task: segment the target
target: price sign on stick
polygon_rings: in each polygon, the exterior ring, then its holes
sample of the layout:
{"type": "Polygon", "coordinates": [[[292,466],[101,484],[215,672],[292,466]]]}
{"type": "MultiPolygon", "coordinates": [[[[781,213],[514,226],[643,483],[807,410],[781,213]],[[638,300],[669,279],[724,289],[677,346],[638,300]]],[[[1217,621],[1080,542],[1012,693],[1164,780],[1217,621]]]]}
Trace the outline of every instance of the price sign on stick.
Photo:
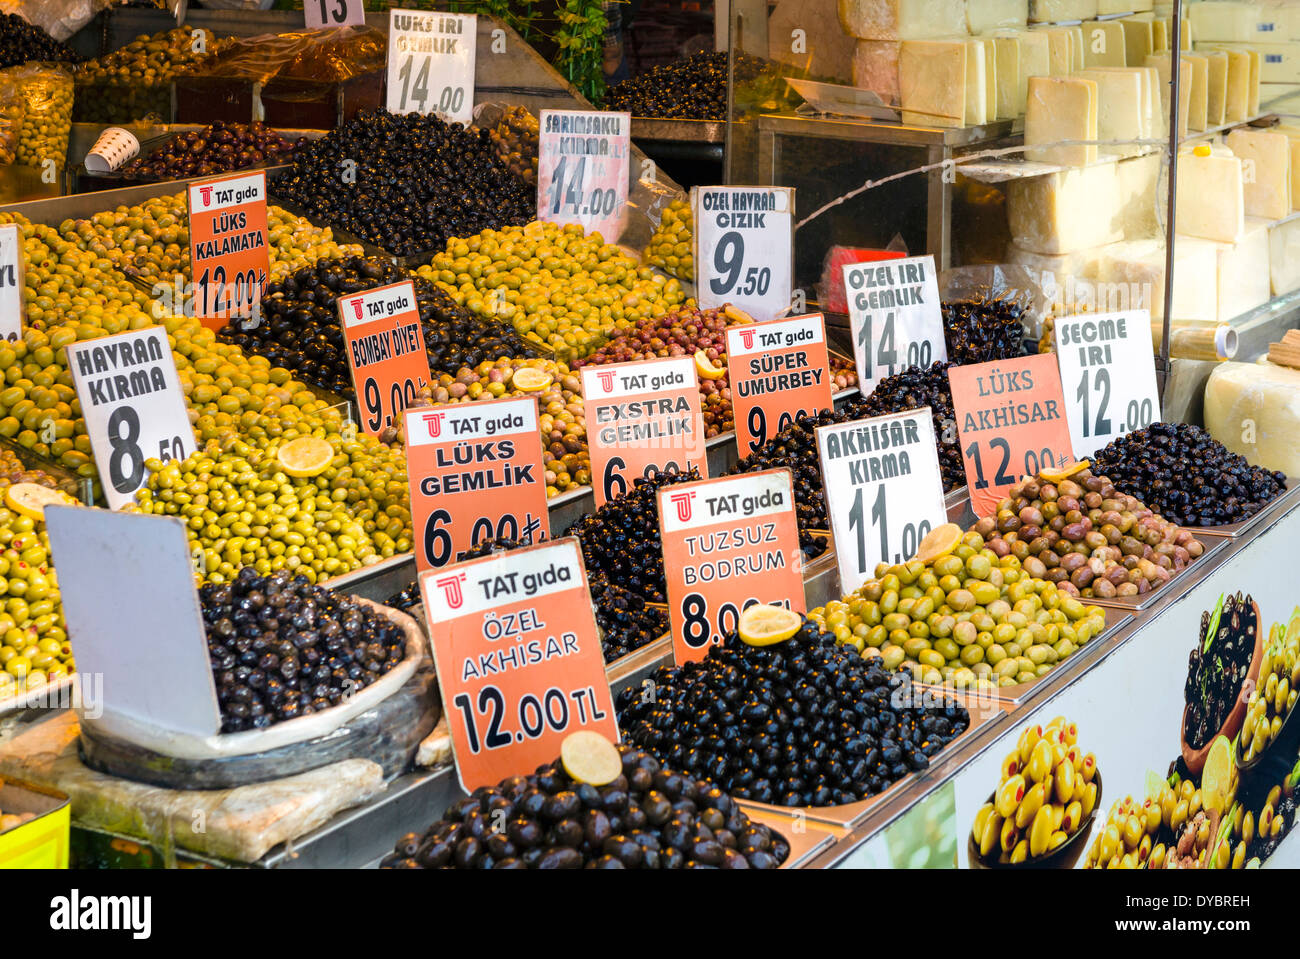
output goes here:
{"type": "Polygon", "coordinates": [[[538,220],[580,224],[587,233],[598,231],[610,244],[618,241],[625,216],[629,186],[630,152],[630,113],[609,112],[543,110],[540,116],[538,187],[538,220]]]}
{"type": "Polygon", "coordinates": [[[154,458],[164,461],[185,459],[197,446],[165,329],[153,327],[67,345],[68,362],[109,507],[115,510],[131,503],[148,476],[144,461],[154,458]]]}
{"type": "Polygon", "coordinates": [[[365,26],[365,15],[364,0],[304,0],[303,5],[306,29],[316,29],[352,25],[365,26]]]}
{"type": "Polygon", "coordinates": [[[711,645],[719,643],[727,633],[736,629],[741,611],[756,603],[780,604],[802,613],[805,609],[802,573],[803,558],[796,521],[790,471],[779,469],[662,487],[657,495],[675,662],[679,664],[703,659],[711,645]]]}
{"type": "Polygon", "coordinates": [[[1161,418],[1151,341],[1149,311],[1137,311],[1081,315],[1056,319],[1054,332],[1074,457],[1087,458],[1117,437],[1144,427],[1161,418]]]}
{"type": "Polygon", "coordinates": [[[208,329],[221,329],[229,318],[250,316],[258,309],[269,270],[269,256],[267,240],[267,197],[265,171],[193,181],[187,191],[194,314],[208,329]]]}
{"type": "Polygon", "coordinates": [[[933,256],[924,256],[847,265],[843,269],[857,371],[863,396],[868,395],[880,381],[910,366],[928,367],[934,362],[947,360],[946,348],[936,273],[933,256]]]}
{"type": "Polygon", "coordinates": [[[419,581],[460,783],[466,792],[533,769],[555,758],[565,737],[578,730],[595,731],[616,742],[619,735],[578,541],[567,537],[555,542],[467,561],[444,570],[422,572],[419,581]]]}
{"type": "Polygon", "coordinates": [[[22,336],[22,323],[25,309],[24,298],[24,247],[21,227],[16,224],[0,225],[0,337],[12,342],[22,336]]]}
{"type": "Polygon", "coordinates": [[[430,371],[413,282],[408,280],[353,295],[339,297],[337,301],[362,428],[368,435],[377,436],[388,426],[398,424],[402,411],[415,401],[419,390],[429,383],[430,371]]]}
{"type": "Polygon", "coordinates": [[[702,476],[708,476],[705,437],[696,367],[692,356],[585,367],[581,371],[596,507],[627,492],[638,478],[649,478],[659,472],[676,473],[698,467],[702,476]]]}
{"type": "Polygon", "coordinates": [[[729,381],[733,405],[738,455],[743,459],[804,413],[814,413],[833,407],[833,401],[823,315],[819,314],[730,327],[726,330],[729,381]]]}
{"type": "Polygon", "coordinates": [[[549,527],[536,398],[528,397],[410,409],[404,413],[410,495],[417,567],[423,570],[453,564],[458,554],[483,541],[495,538],[512,538],[529,544],[547,538],[549,527]]]}
{"type": "Polygon", "coordinates": [[[1024,477],[1073,461],[1060,377],[1055,358],[1045,353],[1021,358],[949,368],[949,378],[972,507],[978,516],[992,515],[1010,487],[1024,477]]]}
{"type": "Polygon", "coordinates": [[[696,235],[695,259],[697,278],[697,297],[702,310],[732,303],[761,320],[773,318],[790,307],[792,286],[794,189],[788,187],[693,187],[691,193],[696,235]]]}
{"type": "Polygon", "coordinates": [[[436,114],[448,122],[471,123],[474,103],[475,58],[477,35],[476,15],[391,9],[387,57],[386,106],[391,113],[436,114]]]}
{"type": "Polygon", "coordinates": [[[841,591],[847,595],[873,576],[877,563],[903,563],[916,554],[921,538],[946,520],[943,489],[930,408],[924,407],[902,413],[819,427],[816,433],[826,498],[836,545],[841,591]]]}

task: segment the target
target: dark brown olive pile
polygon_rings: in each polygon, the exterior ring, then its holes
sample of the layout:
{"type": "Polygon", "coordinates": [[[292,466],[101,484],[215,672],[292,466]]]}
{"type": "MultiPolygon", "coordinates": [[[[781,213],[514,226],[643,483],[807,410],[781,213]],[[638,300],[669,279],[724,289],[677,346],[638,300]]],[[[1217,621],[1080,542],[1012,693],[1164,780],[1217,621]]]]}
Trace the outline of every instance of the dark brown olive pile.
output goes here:
{"type": "Polygon", "coordinates": [[[1172,522],[1189,527],[1205,527],[1229,524],[1247,519],[1285,491],[1285,474],[1250,465],[1243,456],[1231,452],[1201,427],[1187,424],[1158,422],[1115,439],[1093,457],[1094,470],[1106,474],[1120,491],[1130,494],[1172,522]]]}
{"type": "Polygon", "coordinates": [[[352,257],[341,259],[323,259],[267,286],[263,296],[260,323],[237,317],[219,332],[218,338],[293,371],[311,384],[351,399],[354,394],[336,303],[337,297],[408,279],[413,280],[431,371],[455,376],[462,368],[506,356],[532,356],[536,352],[509,326],[462,308],[431,281],[408,275],[389,260],[376,257],[352,257]]]}
{"type": "Polygon", "coordinates": [[[507,109],[496,126],[489,131],[490,138],[509,169],[531,187],[536,187],[539,158],[539,121],[525,107],[516,105],[507,109]]]}
{"type": "MultiPolygon", "coordinates": [[[[628,111],[632,116],[668,119],[725,120],[727,116],[727,55],[726,51],[696,54],[671,63],[653,68],[610,88],[607,94],[605,108],[612,111],[628,111]]],[[[737,53],[735,65],[735,81],[741,84],[751,82],[765,69],[765,62],[757,58],[737,53]]]]}
{"type": "Polygon", "coordinates": [[[856,406],[853,419],[901,412],[926,406],[931,410],[944,491],[949,492],[966,485],[964,466],[957,437],[956,422],[947,370],[954,364],[936,362],[927,368],[909,367],[879,382],[874,390],[864,402],[856,406]]]}
{"type": "Polygon", "coordinates": [[[222,121],[200,130],[177,135],[151,154],[137,157],[121,168],[119,175],[126,178],[148,181],[162,181],[209,175],[259,166],[282,164],[289,161],[296,145],[263,123],[240,123],[222,121]]]}
{"type": "Polygon", "coordinates": [[[1184,731],[1187,744],[1196,750],[1204,747],[1223,725],[1235,705],[1248,674],[1260,625],[1252,598],[1239,592],[1225,598],[1217,615],[1203,612],[1196,644],[1190,654],[1184,690],[1187,708],[1184,731]],[[1207,649],[1205,645],[1213,627],[1212,638],[1207,649]]]}
{"type": "Polygon", "coordinates": [[[283,571],[260,577],[252,567],[243,567],[232,583],[202,585],[199,595],[224,732],[263,728],[328,708],[361,691],[403,660],[407,651],[403,629],[384,616],[348,597],[310,583],[304,575],[293,576],[283,571]]]}
{"type": "Polygon", "coordinates": [[[1014,358],[1026,355],[1025,345],[1024,310],[1018,303],[1002,299],[982,299],[947,302],[942,303],[942,315],[948,360],[955,365],[966,365],[1014,358]]]}
{"type": "Polygon", "coordinates": [[[409,255],[444,247],[450,238],[472,236],[484,230],[529,223],[536,215],[536,193],[506,167],[486,132],[447,123],[434,115],[394,114],[381,110],[359,112],[352,120],[296,150],[293,170],[273,181],[272,194],[296,203],[328,225],[340,227],[394,254],[409,255]],[[354,168],[355,183],[344,179],[354,168]]]}
{"type": "Polygon", "coordinates": [[[84,59],[68,46],[55,40],[43,30],[16,14],[0,14],[0,69],[20,65],[31,61],[77,63],[84,59]]]}
{"type": "Polygon", "coordinates": [[[623,774],[602,788],[572,780],[558,760],[540,767],[533,775],[508,778],[495,787],[482,787],[452,805],[423,835],[413,833],[403,836],[379,868],[536,869],[583,868],[604,869],[777,868],[789,857],[789,844],[765,825],[751,821],[743,809],[721,790],[695,778],[663,768],[655,758],[638,749],[620,744],[623,774]]]}
{"type": "Polygon", "coordinates": [[[900,675],[886,672],[878,657],[863,659],[852,646],[841,646],[806,619],[801,631],[789,640],[771,646],[749,647],[732,632],[700,662],[657,669],[643,686],[624,689],[616,698],[620,726],[628,742],[644,747],[667,765],[704,778],[735,797],[785,806],[825,806],[851,803],[880,792],[909,773],[926,769],[932,757],[969,726],[969,712],[953,699],[935,707],[894,696],[900,675]]]}

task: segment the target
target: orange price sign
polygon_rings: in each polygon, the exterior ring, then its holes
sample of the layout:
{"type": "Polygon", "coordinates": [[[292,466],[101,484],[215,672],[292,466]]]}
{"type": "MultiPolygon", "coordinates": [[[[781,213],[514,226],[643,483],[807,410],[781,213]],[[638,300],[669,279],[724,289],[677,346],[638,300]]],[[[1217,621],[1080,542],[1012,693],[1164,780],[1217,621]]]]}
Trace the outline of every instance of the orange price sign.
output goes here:
{"type": "Polygon", "coordinates": [[[269,273],[269,255],[267,239],[267,196],[265,170],[193,181],[187,189],[194,315],[207,327],[216,330],[222,328],[230,317],[254,317],[269,273]]]}
{"type": "Polygon", "coordinates": [[[823,314],[816,314],[734,326],[727,329],[728,374],[732,398],[738,454],[742,458],[748,456],[776,434],[791,425],[798,416],[832,408],[833,402],[823,314]]]}
{"type": "Polygon", "coordinates": [[[362,428],[368,435],[377,436],[388,426],[395,425],[403,410],[415,401],[419,390],[429,383],[430,371],[413,282],[408,280],[352,295],[338,297],[337,302],[362,428]]]}
{"type": "Polygon", "coordinates": [[[659,472],[676,473],[698,467],[702,476],[707,474],[706,444],[697,374],[693,358],[688,356],[606,365],[582,367],[581,374],[596,507],[627,492],[637,479],[650,477],[659,472]]]}
{"type": "Polygon", "coordinates": [[[439,683],[450,730],[459,781],[466,792],[534,769],[558,756],[562,739],[576,731],[590,729],[617,743],[619,735],[579,544],[574,537],[471,560],[446,569],[421,572],[419,579],[439,683]]]}
{"type": "Polygon", "coordinates": [[[678,665],[704,658],[709,648],[737,627],[741,611],[756,603],[781,604],[798,612],[805,612],[801,551],[795,514],[792,481],[789,470],[779,469],[665,486],[658,491],[659,518],[675,661],[678,665]]]}
{"type": "Polygon", "coordinates": [[[949,376],[959,437],[973,510],[979,516],[992,515],[1009,489],[1023,477],[1072,461],[1071,442],[1058,366],[1054,354],[1037,354],[1032,356],[950,368],[949,376]]]}
{"type": "Polygon", "coordinates": [[[547,538],[549,527],[536,398],[528,397],[410,409],[404,414],[410,496],[417,566],[421,571],[453,564],[458,554],[483,541],[495,538],[512,538],[528,544],[547,538]]]}

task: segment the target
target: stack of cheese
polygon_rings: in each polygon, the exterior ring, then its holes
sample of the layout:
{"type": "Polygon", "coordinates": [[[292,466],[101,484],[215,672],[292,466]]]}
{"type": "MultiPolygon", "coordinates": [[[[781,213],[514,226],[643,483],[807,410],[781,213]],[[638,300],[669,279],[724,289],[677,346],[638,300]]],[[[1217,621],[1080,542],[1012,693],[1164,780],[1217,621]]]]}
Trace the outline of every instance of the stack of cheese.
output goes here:
{"type": "MultiPolygon", "coordinates": [[[[1265,2],[1224,2],[1206,0],[1189,4],[1187,8],[1197,52],[1227,52],[1249,58],[1253,85],[1259,89],[1264,108],[1268,110],[1294,112],[1300,105],[1300,2],[1296,0],[1269,0],[1265,2]]],[[[1258,101],[1251,115],[1259,112],[1258,101]]]]}
{"type": "Polygon", "coordinates": [[[1227,362],[1216,365],[1211,373],[1204,395],[1204,418],[1207,431],[1230,450],[1246,457],[1250,463],[1272,470],[1279,470],[1290,476],[1300,476],[1300,370],[1270,363],[1249,363],[1227,362]]]}

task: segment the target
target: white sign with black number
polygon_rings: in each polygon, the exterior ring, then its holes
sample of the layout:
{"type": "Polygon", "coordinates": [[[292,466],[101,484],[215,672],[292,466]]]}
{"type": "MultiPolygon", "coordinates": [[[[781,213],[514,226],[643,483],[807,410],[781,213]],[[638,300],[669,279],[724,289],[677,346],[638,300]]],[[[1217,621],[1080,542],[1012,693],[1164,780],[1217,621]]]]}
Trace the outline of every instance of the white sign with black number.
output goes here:
{"type": "Polygon", "coordinates": [[[947,521],[941,475],[930,407],[816,428],[817,442],[840,577],[841,592],[847,595],[873,576],[878,562],[896,564],[910,559],[927,533],[947,521]]]}
{"type": "Polygon", "coordinates": [[[68,362],[108,504],[114,510],[130,503],[147,478],[146,459],[184,459],[198,448],[187,413],[174,360],[164,328],[154,327],[67,345],[68,362]]]}
{"type": "Polygon", "coordinates": [[[315,29],[365,24],[365,9],[364,0],[304,0],[303,6],[305,18],[306,29],[315,29]]]}
{"type": "Polygon", "coordinates": [[[435,114],[450,122],[471,123],[474,103],[475,57],[477,36],[476,15],[391,9],[388,41],[386,106],[391,113],[435,114]]]}
{"type": "Polygon", "coordinates": [[[542,110],[539,121],[538,220],[580,224],[586,232],[599,232],[608,243],[618,242],[626,213],[629,185],[631,115],[625,112],[607,112],[542,110]]]}
{"type": "Polygon", "coordinates": [[[946,347],[936,271],[933,255],[844,265],[843,270],[857,370],[863,395],[868,395],[880,381],[910,366],[928,367],[933,363],[947,360],[946,347]]]}
{"type": "Polygon", "coordinates": [[[1162,418],[1151,344],[1149,311],[1143,309],[1124,312],[1079,315],[1055,319],[1054,336],[1073,454],[1077,458],[1087,458],[1113,440],[1162,418]]]}
{"type": "Polygon", "coordinates": [[[12,342],[21,337],[24,312],[24,266],[22,228],[16,224],[0,225],[0,337],[12,342]]]}
{"type": "Polygon", "coordinates": [[[696,227],[695,252],[697,300],[703,310],[731,303],[763,322],[783,314],[791,305],[793,265],[793,234],[794,188],[767,187],[710,187],[692,187],[692,208],[696,227]]]}

